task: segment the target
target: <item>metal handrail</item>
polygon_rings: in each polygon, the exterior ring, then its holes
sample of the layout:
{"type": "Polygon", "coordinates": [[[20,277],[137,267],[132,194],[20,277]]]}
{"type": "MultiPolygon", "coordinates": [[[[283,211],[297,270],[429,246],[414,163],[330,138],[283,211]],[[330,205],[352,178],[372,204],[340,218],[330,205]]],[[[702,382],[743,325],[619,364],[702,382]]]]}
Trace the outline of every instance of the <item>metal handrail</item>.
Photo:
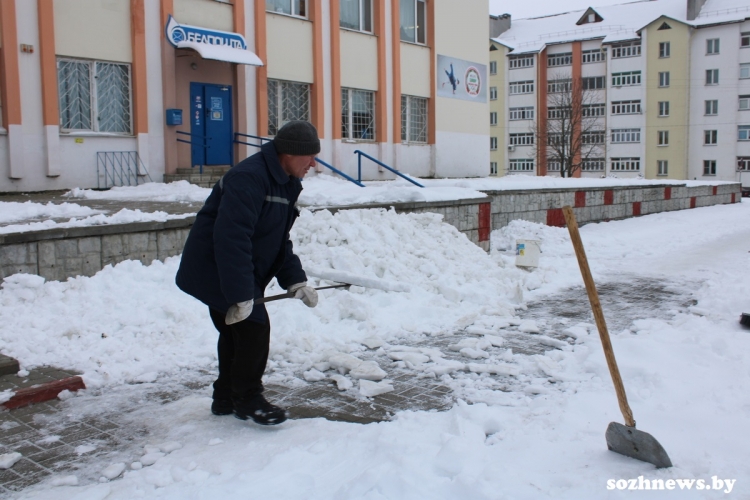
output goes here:
{"type": "MultiPolygon", "coordinates": [[[[205,149],[211,147],[206,142],[207,140],[211,140],[212,138],[208,136],[204,136],[196,134],[192,134],[187,132],[181,131],[174,131],[178,134],[186,135],[192,137],[196,137],[204,139],[203,143],[199,144],[198,142],[194,142],[191,140],[185,140],[177,138],[176,141],[192,145],[199,145],[205,149]]],[[[199,173],[203,175],[203,163],[199,167],[199,173]]]]}
{"type": "Polygon", "coordinates": [[[415,181],[396,170],[373,157],[359,150],[355,150],[354,153],[358,155],[358,180],[361,181],[361,163],[362,155],[374,162],[401,177],[414,184],[419,187],[424,188],[424,186],[415,181]]]}
{"type": "Polygon", "coordinates": [[[335,172],[351,182],[352,182],[363,188],[365,187],[361,182],[351,177],[322,160],[316,157],[315,160],[319,163],[335,172]]]}

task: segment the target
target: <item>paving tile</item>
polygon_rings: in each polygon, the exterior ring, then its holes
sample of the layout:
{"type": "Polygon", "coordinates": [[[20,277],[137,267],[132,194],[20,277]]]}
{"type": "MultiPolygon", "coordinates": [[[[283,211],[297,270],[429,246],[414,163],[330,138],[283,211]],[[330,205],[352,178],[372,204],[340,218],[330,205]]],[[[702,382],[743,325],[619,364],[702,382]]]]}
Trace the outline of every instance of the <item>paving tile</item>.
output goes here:
{"type": "Polygon", "coordinates": [[[0,484],[4,484],[16,480],[22,476],[13,471],[13,469],[0,469],[0,484]]]}
{"type": "Polygon", "coordinates": [[[20,478],[15,481],[3,484],[4,487],[13,492],[19,492],[42,481],[45,478],[50,475],[50,471],[44,471],[37,474],[31,476],[20,478]]]}
{"type": "Polygon", "coordinates": [[[22,458],[14,465],[12,470],[20,476],[23,477],[28,477],[45,471],[46,469],[42,466],[34,462],[29,459],[24,457],[22,458]]]}

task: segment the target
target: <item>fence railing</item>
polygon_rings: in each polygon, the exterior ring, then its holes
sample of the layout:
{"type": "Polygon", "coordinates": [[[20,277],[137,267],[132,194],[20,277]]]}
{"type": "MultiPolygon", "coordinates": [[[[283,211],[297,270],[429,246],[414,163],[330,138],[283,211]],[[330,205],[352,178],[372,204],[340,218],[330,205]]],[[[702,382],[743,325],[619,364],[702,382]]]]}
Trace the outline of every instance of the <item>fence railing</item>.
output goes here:
{"type": "Polygon", "coordinates": [[[137,151],[111,151],[107,152],[97,152],[97,184],[99,189],[106,189],[116,186],[136,186],[141,183],[152,182],[150,175],[141,160],[137,151]]]}
{"type": "Polygon", "coordinates": [[[358,155],[358,179],[361,183],[361,175],[362,158],[363,156],[395,174],[416,185],[416,186],[424,188],[424,186],[398,171],[373,157],[359,150],[355,150],[354,153],[358,155]]]}
{"type": "MultiPolygon", "coordinates": [[[[178,142],[186,143],[191,145],[191,147],[196,145],[204,149],[204,151],[212,146],[207,144],[207,141],[211,139],[210,137],[196,134],[192,134],[187,132],[181,131],[176,131],[177,134],[185,135],[190,136],[191,140],[186,140],[178,138],[175,140],[178,142]],[[202,142],[194,141],[193,138],[197,138],[202,139],[202,142]]],[[[202,174],[204,165],[200,163],[199,168],[199,173],[202,174]]],[[[205,157],[205,153],[203,156],[205,157]]]]}

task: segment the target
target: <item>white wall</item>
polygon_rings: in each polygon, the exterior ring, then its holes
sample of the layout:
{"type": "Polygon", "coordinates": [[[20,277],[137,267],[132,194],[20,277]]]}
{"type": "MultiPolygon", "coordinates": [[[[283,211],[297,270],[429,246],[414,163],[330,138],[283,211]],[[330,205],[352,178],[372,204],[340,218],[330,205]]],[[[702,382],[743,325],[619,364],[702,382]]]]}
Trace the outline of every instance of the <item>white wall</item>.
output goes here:
{"type": "MultiPolygon", "coordinates": [[[[130,15],[130,0],[54,0],[55,35],[56,55],[61,56],[69,56],[119,62],[132,62],[130,15]]],[[[31,2],[16,2],[17,7],[20,3],[32,3],[31,2]]]]}
{"type": "MultiPolygon", "coordinates": [[[[228,3],[218,2],[214,0],[174,0],[174,13],[173,15],[178,23],[224,31],[233,32],[233,16],[232,5],[228,3]]],[[[159,3],[152,0],[145,0],[146,8],[149,8],[149,3],[154,4],[159,3]]]]}
{"type": "Polygon", "coordinates": [[[276,14],[266,13],[267,28],[267,54],[268,78],[307,83],[313,83],[313,56],[312,52],[313,32],[311,21],[276,14]]]}
{"type": "Polygon", "coordinates": [[[377,36],[341,29],[340,34],[341,58],[341,87],[378,91],[377,36]]]}

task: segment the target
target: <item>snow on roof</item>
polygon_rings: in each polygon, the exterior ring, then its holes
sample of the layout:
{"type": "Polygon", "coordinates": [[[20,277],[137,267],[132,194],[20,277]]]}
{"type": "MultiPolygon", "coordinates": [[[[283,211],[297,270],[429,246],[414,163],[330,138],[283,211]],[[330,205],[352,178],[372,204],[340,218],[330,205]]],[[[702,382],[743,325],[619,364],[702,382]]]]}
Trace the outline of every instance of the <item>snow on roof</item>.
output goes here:
{"type": "MultiPolygon", "coordinates": [[[[681,20],[685,19],[686,9],[685,0],[642,0],[615,5],[590,8],[540,17],[514,20],[510,29],[494,40],[515,48],[515,54],[541,51],[546,45],[593,39],[602,39],[604,43],[609,43],[639,38],[637,31],[662,15],[666,15],[681,20]],[[604,19],[600,22],[577,24],[588,10],[592,9],[604,19]]],[[[748,1],[746,0],[717,0],[722,1],[748,1]]]]}
{"type": "Polygon", "coordinates": [[[699,16],[691,23],[698,27],[723,23],[740,22],[750,18],[750,5],[747,0],[707,0],[701,9],[699,16]]]}

